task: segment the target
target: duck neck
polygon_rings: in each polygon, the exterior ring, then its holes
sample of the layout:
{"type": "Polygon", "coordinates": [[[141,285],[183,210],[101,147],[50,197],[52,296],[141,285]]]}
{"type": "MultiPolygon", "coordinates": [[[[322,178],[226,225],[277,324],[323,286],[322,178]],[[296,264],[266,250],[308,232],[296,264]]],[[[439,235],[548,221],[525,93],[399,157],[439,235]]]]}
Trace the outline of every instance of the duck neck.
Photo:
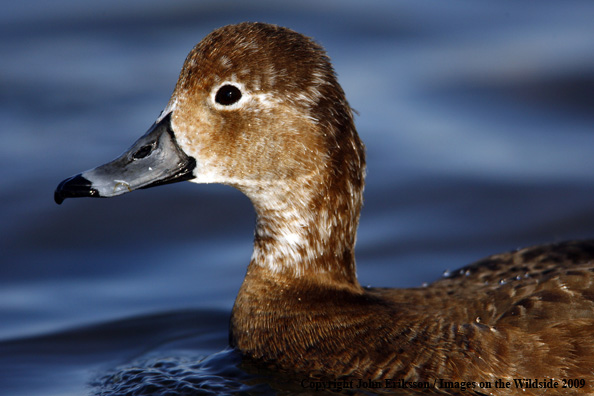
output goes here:
{"type": "Polygon", "coordinates": [[[269,190],[265,197],[250,194],[256,210],[257,218],[253,253],[246,280],[255,277],[271,278],[276,281],[294,283],[299,280],[311,283],[318,282],[337,287],[358,288],[354,250],[361,203],[361,192],[353,193],[354,187],[348,183],[340,187],[336,182],[315,182],[311,179],[298,183],[289,183],[293,187],[279,188],[272,195],[269,190]],[[337,195],[337,191],[345,192],[337,195]]]}

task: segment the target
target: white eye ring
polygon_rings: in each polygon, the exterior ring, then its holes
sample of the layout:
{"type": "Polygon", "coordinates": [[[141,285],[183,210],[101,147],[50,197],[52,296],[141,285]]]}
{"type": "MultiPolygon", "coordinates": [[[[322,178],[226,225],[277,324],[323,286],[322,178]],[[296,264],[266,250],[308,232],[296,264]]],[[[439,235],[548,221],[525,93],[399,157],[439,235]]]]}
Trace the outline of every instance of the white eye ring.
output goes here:
{"type": "Polygon", "coordinates": [[[249,99],[249,95],[243,84],[235,82],[226,81],[216,86],[212,91],[210,99],[213,105],[216,109],[225,111],[239,109],[249,99]]]}

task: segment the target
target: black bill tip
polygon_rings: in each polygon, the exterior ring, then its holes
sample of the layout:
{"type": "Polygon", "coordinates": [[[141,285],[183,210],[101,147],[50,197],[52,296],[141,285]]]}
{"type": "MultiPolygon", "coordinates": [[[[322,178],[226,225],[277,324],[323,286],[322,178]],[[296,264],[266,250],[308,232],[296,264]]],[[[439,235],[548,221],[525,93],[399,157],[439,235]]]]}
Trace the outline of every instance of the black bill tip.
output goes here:
{"type": "Polygon", "coordinates": [[[99,194],[97,190],[92,188],[92,183],[80,174],[78,174],[62,181],[55,190],[54,199],[57,204],[61,204],[66,198],[83,197],[99,197],[99,194]]]}

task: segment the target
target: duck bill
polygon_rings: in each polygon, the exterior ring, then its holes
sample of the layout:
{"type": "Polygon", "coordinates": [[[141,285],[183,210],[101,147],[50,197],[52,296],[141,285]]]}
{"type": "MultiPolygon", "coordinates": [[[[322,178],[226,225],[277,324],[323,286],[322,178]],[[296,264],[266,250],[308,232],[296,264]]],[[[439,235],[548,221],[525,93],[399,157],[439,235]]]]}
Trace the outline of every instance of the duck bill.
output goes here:
{"type": "Polygon", "coordinates": [[[155,124],[123,154],[113,161],[69,178],[61,182],[55,191],[54,198],[57,204],[61,204],[66,198],[81,197],[111,197],[121,195],[138,189],[187,180],[194,178],[193,171],[196,166],[196,160],[184,153],[177,143],[171,124],[171,113],[155,124]]]}

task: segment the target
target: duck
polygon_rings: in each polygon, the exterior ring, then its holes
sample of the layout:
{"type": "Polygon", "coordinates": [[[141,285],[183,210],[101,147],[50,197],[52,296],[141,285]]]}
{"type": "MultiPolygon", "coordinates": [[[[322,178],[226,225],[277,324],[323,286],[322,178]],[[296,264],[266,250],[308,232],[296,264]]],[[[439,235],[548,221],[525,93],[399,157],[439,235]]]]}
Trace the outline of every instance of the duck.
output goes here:
{"type": "Polygon", "coordinates": [[[136,190],[175,182],[220,183],[235,187],[250,198],[256,212],[253,253],[230,315],[230,344],[249,362],[312,379],[303,386],[329,386],[336,381],[359,380],[389,388],[424,388],[455,393],[466,390],[478,394],[594,394],[594,240],[572,241],[530,247],[490,256],[423,287],[399,289],[360,286],[356,276],[355,245],[365,181],[365,149],[355,127],[353,112],[325,50],[316,41],[290,29],[266,23],[245,22],[216,29],[195,46],[188,55],[168,104],[148,131],[117,159],[62,181],[53,194],[57,204],[74,197],[113,197],[136,190]]]}

